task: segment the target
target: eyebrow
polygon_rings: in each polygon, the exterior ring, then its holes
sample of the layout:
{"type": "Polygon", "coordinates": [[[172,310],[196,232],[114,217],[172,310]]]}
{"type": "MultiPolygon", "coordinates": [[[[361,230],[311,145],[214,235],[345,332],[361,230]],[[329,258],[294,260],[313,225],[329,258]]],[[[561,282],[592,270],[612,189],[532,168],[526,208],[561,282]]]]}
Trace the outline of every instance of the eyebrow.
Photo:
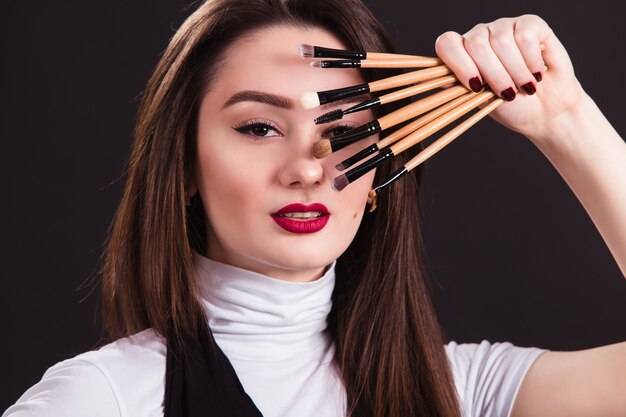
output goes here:
{"type": "Polygon", "coordinates": [[[287,109],[293,108],[293,103],[290,99],[286,97],[268,93],[250,90],[245,90],[236,93],[228,99],[222,107],[222,110],[237,103],[248,101],[257,102],[287,109]]]}
{"type": "MultiPolygon", "coordinates": [[[[293,102],[290,98],[269,93],[251,90],[244,90],[236,93],[228,99],[222,107],[222,110],[235,104],[241,102],[249,101],[272,105],[280,108],[291,109],[294,107],[293,102]]],[[[344,104],[359,102],[372,98],[366,94],[361,94],[361,95],[350,97],[324,104],[318,107],[321,109],[325,109],[338,107],[344,104]]]]}

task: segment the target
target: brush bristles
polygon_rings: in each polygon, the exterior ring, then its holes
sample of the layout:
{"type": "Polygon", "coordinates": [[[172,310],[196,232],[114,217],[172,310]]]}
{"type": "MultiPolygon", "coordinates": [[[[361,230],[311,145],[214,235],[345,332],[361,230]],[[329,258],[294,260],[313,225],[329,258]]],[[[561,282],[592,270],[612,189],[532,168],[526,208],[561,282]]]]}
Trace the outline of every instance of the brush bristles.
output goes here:
{"type": "Polygon", "coordinates": [[[314,47],[313,45],[305,44],[301,44],[299,48],[300,54],[302,58],[312,58],[314,55],[314,47]]]}
{"type": "Polygon", "coordinates": [[[331,143],[329,139],[322,139],[314,144],[313,149],[313,154],[316,159],[321,159],[331,154],[332,152],[331,143]]]}
{"type": "Polygon", "coordinates": [[[334,179],[332,185],[333,190],[337,191],[341,191],[342,190],[349,184],[349,180],[345,174],[341,174],[334,179]]]}
{"type": "Polygon", "coordinates": [[[338,164],[334,167],[339,171],[342,171],[346,169],[347,168],[349,168],[342,162],[338,164]]]}
{"type": "Polygon", "coordinates": [[[310,61],[310,66],[316,68],[320,68],[324,67],[323,61],[312,61],[311,63],[310,61]]]}
{"type": "Polygon", "coordinates": [[[314,118],[314,123],[317,125],[322,124],[329,123],[333,121],[342,119],[344,114],[343,110],[339,109],[337,109],[323,114],[315,119],[314,118]]]}
{"type": "Polygon", "coordinates": [[[300,98],[300,102],[303,108],[307,110],[310,109],[314,108],[320,105],[319,95],[315,92],[305,92],[300,98]]]}

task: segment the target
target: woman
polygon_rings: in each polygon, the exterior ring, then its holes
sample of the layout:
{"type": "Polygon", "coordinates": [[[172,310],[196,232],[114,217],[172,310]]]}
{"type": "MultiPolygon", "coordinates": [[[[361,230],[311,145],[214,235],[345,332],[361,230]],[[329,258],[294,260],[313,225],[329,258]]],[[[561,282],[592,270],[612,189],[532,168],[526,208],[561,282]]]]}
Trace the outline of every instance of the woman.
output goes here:
{"type": "MultiPolygon", "coordinates": [[[[623,415],[626,411],[622,393],[626,371],[626,344],[575,353],[561,353],[517,348],[508,344],[448,345],[444,348],[421,266],[417,195],[418,173],[402,179],[384,192],[374,213],[366,213],[367,191],[418,152],[408,152],[336,193],[330,188],[335,163],[366,144],[362,141],[319,161],[310,155],[313,143],[371,120],[375,115],[361,111],[331,125],[313,125],[312,119],[328,109],[304,110],[297,102],[302,92],[325,90],[381,78],[387,73],[313,69],[296,54],[300,43],[373,51],[393,51],[378,23],[357,1],[207,1],[185,22],[171,42],[147,86],[140,111],[125,193],[111,233],[103,279],[103,304],[106,323],[115,342],[56,365],[4,415],[100,415],[104,416],[175,415],[267,415],[439,416],[480,415],[498,416],[623,415]]],[[[437,39],[437,52],[465,86],[478,91],[485,84],[508,101],[493,114],[499,122],[527,136],[553,163],[586,207],[621,269],[626,272],[626,228],[621,214],[626,206],[626,178],[626,146],[576,81],[565,51],[545,23],[534,15],[479,25],[463,36],[450,32],[437,39]]]]}

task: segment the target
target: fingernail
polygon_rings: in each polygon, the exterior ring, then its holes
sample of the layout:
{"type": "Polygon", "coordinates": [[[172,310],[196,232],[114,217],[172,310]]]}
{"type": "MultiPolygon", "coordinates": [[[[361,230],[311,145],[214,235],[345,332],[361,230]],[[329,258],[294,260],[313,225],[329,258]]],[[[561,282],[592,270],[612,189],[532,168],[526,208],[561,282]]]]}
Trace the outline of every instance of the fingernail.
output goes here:
{"type": "Polygon", "coordinates": [[[482,91],[483,87],[483,85],[478,76],[472,77],[469,81],[470,88],[475,92],[479,92],[482,91]]]}
{"type": "Polygon", "coordinates": [[[529,82],[521,86],[521,88],[526,94],[531,95],[535,94],[536,90],[536,88],[533,83],[534,82],[529,82]]]}
{"type": "Polygon", "coordinates": [[[537,82],[541,82],[542,80],[542,73],[540,72],[535,72],[537,73],[533,73],[533,75],[537,82]]]}
{"type": "Polygon", "coordinates": [[[500,95],[505,101],[512,101],[515,99],[516,95],[516,94],[512,87],[509,87],[501,92],[500,95]]]}

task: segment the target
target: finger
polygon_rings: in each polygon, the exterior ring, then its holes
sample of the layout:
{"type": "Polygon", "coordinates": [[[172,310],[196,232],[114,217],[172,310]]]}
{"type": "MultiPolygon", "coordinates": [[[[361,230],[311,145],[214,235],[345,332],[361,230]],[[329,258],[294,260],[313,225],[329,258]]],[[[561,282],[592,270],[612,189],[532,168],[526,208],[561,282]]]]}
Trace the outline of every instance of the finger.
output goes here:
{"type": "MultiPolygon", "coordinates": [[[[562,77],[574,77],[574,69],[571,61],[564,47],[545,21],[538,16],[532,15],[524,15],[516,26],[516,31],[518,26],[520,30],[527,31],[533,34],[543,48],[540,52],[542,58],[545,66],[541,67],[541,63],[529,63],[529,68],[534,69],[538,66],[540,71],[545,75],[546,69],[549,74],[557,78],[562,77]]],[[[535,56],[539,52],[529,52],[535,56]]]]}
{"type": "Polygon", "coordinates": [[[483,88],[483,83],[478,69],[474,62],[467,53],[463,45],[463,39],[460,34],[450,31],[438,37],[435,43],[435,49],[437,54],[447,66],[451,69],[462,84],[467,88],[475,92],[480,92],[483,88]]]}
{"type": "Polygon", "coordinates": [[[515,98],[517,89],[513,80],[491,47],[489,39],[489,31],[486,25],[480,24],[468,32],[463,36],[464,46],[466,50],[478,68],[484,79],[494,92],[506,101],[511,101],[515,98]]]}
{"type": "Polygon", "coordinates": [[[538,83],[542,80],[546,65],[542,53],[542,46],[551,34],[551,31],[547,24],[540,18],[534,15],[525,15],[519,17],[515,24],[514,30],[514,39],[528,69],[533,75],[538,83]]]}
{"type": "Polygon", "coordinates": [[[543,74],[547,68],[551,73],[557,76],[563,74],[573,75],[573,68],[570,59],[565,49],[546,22],[536,15],[525,15],[520,17],[515,26],[516,40],[530,70],[534,73],[539,72],[543,74]],[[545,48],[538,50],[537,42],[545,48]]]}
{"type": "MultiPolygon", "coordinates": [[[[535,78],[532,71],[529,68],[517,44],[514,34],[514,23],[508,19],[501,19],[488,25],[489,33],[489,42],[494,52],[504,67],[515,84],[528,95],[533,95],[536,91],[535,78]]],[[[539,50],[539,42],[535,39],[529,42],[528,48],[534,42],[539,50]]]]}

